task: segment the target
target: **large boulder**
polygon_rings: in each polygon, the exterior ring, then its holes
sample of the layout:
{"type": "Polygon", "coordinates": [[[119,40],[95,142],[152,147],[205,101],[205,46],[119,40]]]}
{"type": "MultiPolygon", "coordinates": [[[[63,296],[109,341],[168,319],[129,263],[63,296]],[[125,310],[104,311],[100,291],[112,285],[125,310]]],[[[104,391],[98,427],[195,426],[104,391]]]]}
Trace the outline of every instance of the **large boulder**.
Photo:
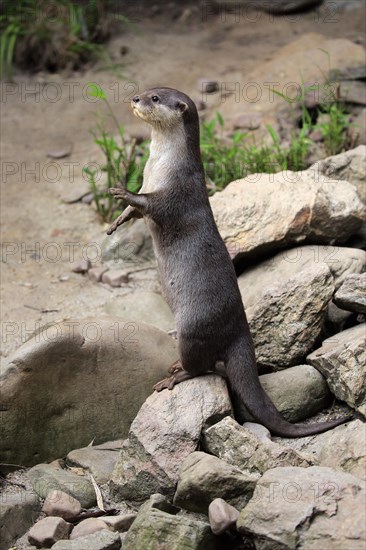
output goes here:
{"type": "Polygon", "coordinates": [[[365,207],[358,196],[356,188],[346,181],[332,180],[311,170],[299,172],[284,171],[274,174],[253,174],[243,179],[232,182],[221,192],[214,195],[210,200],[219,230],[234,260],[274,251],[301,243],[328,244],[342,244],[359,229],[365,216],[365,207]]]}
{"type": "Polygon", "coordinates": [[[262,550],[306,550],[317,550],[321,548],[335,550],[344,550],[348,548],[355,550],[364,550],[366,541],[365,500],[365,483],[352,475],[336,471],[330,468],[313,466],[309,468],[289,467],[275,468],[267,471],[259,481],[252,499],[241,513],[237,521],[237,528],[244,537],[249,537],[253,540],[255,548],[262,550]]]}
{"type": "Polygon", "coordinates": [[[176,343],[165,333],[155,327],[142,323],[129,323],[117,317],[105,317],[70,320],[47,326],[25,343],[9,358],[1,376],[2,392],[2,413],[0,447],[4,462],[31,465],[63,456],[73,449],[86,446],[94,439],[95,444],[127,436],[129,428],[141,405],[152,390],[153,385],[166,375],[166,370],[178,358],[176,343]]]}
{"type": "Polygon", "coordinates": [[[208,375],[189,380],[175,386],[173,390],[166,390],[151,395],[144,403],[132,424],[128,438],[124,443],[110,482],[111,493],[116,500],[125,499],[135,501],[145,500],[153,493],[173,494],[178,479],[181,462],[197,448],[203,427],[212,423],[232,413],[231,403],[225,381],[217,375],[208,375]]]}
{"type": "Polygon", "coordinates": [[[324,375],[331,390],[338,399],[346,402],[366,417],[366,351],[365,346],[366,326],[364,323],[346,330],[327,339],[323,342],[321,347],[313,352],[307,357],[307,361],[320,371],[324,375]]]}

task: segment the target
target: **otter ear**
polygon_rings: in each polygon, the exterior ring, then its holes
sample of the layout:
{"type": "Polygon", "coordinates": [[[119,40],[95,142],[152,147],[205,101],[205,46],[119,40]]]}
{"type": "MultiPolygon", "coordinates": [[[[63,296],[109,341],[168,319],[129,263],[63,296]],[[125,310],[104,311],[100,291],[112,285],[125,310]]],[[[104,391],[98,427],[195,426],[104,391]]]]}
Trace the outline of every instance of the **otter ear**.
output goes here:
{"type": "Polygon", "coordinates": [[[188,109],[188,105],[184,102],[183,101],[179,101],[177,104],[177,108],[183,113],[184,112],[188,109]]]}

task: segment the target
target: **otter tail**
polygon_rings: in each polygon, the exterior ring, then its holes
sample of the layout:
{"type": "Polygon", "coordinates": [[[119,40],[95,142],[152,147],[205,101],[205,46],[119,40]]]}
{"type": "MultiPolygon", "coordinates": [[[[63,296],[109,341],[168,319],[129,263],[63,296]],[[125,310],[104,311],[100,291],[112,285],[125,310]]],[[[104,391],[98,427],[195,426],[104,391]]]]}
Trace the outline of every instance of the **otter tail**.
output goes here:
{"type": "Polygon", "coordinates": [[[226,363],[226,368],[232,395],[234,402],[243,403],[248,411],[258,423],[262,424],[274,435],[291,438],[294,437],[301,437],[324,432],[348,421],[352,419],[352,416],[340,418],[332,421],[315,424],[292,424],[284,419],[263,389],[259,380],[253,345],[251,341],[243,337],[241,340],[236,342],[230,350],[226,363]]]}

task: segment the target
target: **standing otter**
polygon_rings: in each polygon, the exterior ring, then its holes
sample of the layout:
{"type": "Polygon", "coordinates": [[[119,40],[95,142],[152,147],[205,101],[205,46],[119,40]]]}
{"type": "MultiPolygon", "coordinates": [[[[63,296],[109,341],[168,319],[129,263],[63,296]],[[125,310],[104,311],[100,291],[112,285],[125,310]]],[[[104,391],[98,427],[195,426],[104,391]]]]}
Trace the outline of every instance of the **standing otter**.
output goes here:
{"type": "Polygon", "coordinates": [[[164,295],[175,317],[181,359],[169,369],[170,376],[154,386],[158,392],[164,388],[172,389],[174,385],[187,379],[215,371],[220,364],[224,364],[234,402],[242,402],[256,421],[264,425],[274,434],[286,437],[297,437],[323,432],[348,420],[344,418],[313,425],[291,424],[282,417],[260,384],[253,345],[232,261],[217,228],[207,195],[199,141],[199,121],[195,104],[186,94],[170,88],[154,88],[134,97],[131,103],[134,114],[152,126],[152,135],[149,158],[145,168],[143,185],[138,195],[120,187],[109,190],[117,198],[124,198],[129,205],[110,227],[107,233],[111,234],[119,225],[134,217],[144,217],[151,232],[164,295]]]}

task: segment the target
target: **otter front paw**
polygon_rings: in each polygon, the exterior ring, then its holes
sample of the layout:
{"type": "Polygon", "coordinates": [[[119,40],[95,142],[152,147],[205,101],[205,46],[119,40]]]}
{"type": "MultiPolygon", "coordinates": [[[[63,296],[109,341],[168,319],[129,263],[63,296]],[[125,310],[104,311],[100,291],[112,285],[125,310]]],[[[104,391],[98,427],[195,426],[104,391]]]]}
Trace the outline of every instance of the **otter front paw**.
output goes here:
{"type": "Polygon", "coordinates": [[[163,389],[167,389],[172,390],[176,384],[178,384],[193,377],[194,377],[187,372],[182,369],[180,369],[171,376],[164,379],[153,386],[154,390],[159,392],[163,390],[163,389]]]}

